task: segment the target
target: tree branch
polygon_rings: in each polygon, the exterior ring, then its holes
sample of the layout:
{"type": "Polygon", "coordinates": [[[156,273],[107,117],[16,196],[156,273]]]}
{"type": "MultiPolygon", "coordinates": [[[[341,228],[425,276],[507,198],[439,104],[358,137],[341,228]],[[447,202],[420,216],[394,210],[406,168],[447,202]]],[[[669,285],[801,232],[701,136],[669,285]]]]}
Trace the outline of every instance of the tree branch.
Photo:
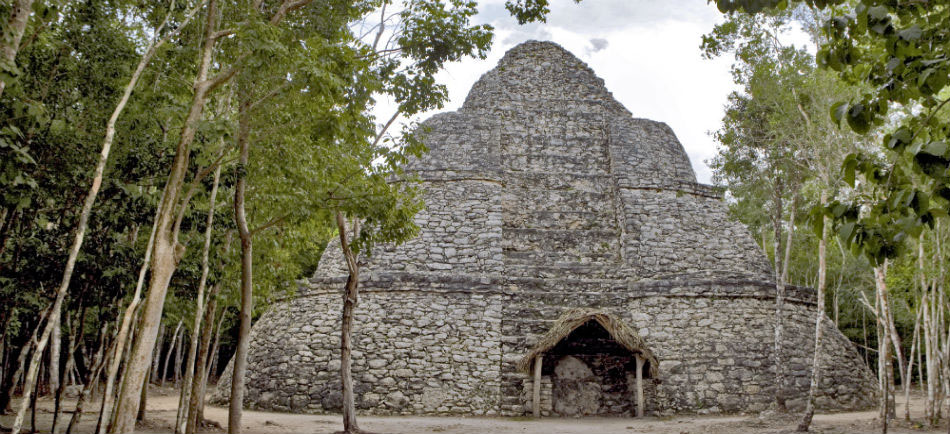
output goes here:
{"type": "Polygon", "coordinates": [[[249,112],[254,110],[258,105],[271,98],[275,96],[285,89],[290,86],[291,82],[286,80],[284,83],[278,86],[260,98],[252,102],[246,103],[241,107],[240,112],[249,112]]]}
{"type": "Polygon", "coordinates": [[[384,135],[400,114],[401,110],[397,110],[388,121],[381,130],[376,137],[373,143],[373,147],[375,147],[384,135]]]}
{"type": "Polygon", "coordinates": [[[250,234],[252,237],[258,233],[270,228],[278,225],[284,222],[291,214],[285,214],[278,217],[273,218],[264,224],[250,231],[250,234]]]}
{"type": "Polygon", "coordinates": [[[272,17],[270,21],[271,25],[276,25],[285,17],[287,13],[300,8],[312,2],[312,0],[284,0],[281,4],[277,11],[272,17]]]}

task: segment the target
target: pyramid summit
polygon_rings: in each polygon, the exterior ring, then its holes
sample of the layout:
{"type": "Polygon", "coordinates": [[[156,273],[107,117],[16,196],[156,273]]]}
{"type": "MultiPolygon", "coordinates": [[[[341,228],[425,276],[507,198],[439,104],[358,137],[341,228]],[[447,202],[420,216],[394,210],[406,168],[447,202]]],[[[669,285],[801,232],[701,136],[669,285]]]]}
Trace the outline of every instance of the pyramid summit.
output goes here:
{"type": "MultiPolygon", "coordinates": [[[[684,149],[667,125],[631,116],[587,65],[555,43],[530,41],[513,48],[475,84],[459,111],[436,115],[424,122],[429,153],[407,167],[422,180],[426,208],[416,216],[421,235],[401,246],[380,246],[362,267],[361,298],[355,313],[353,374],[358,409],[375,414],[524,415],[536,410],[546,415],[576,416],[758,411],[769,407],[776,392],[773,331],[775,288],[769,263],[745,227],[729,218],[718,189],[697,183],[684,149]]],[[[339,353],[340,295],[347,275],[338,244],[330,243],[314,275],[293,298],[275,306],[252,328],[245,401],[253,408],[318,413],[340,410],[339,353]]],[[[822,355],[823,381],[816,403],[823,409],[855,409],[873,405],[876,381],[852,345],[827,318],[822,355]]],[[[816,307],[814,291],[790,286],[785,311],[786,392],[791,408],[801,405],[809,386],[816,307]]],[[[228,377],[219,384],[219,395],[230,390],[228,377]]]]}

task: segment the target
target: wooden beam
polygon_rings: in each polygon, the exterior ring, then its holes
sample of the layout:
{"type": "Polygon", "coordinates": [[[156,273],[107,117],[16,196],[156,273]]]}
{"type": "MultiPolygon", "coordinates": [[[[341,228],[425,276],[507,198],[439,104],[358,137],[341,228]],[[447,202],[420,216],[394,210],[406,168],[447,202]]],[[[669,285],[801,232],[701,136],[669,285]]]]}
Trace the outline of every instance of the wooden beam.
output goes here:
{"type": "Polygon", "coordinates": [[[543,354],[539,354],[535,359],[534,368],[533,391],[533,416],[539,419],[541,407],[540,402],[541,378],[542,366],[543,358],[543,354]]]}
{"type": "Polygon", "coordinates": [[[637,417],[643,417],[644,413],[645,399],[644,401],[643,378],[644,359],[638,355],[636,357],[636,378],[637,400],[637,417]]]}

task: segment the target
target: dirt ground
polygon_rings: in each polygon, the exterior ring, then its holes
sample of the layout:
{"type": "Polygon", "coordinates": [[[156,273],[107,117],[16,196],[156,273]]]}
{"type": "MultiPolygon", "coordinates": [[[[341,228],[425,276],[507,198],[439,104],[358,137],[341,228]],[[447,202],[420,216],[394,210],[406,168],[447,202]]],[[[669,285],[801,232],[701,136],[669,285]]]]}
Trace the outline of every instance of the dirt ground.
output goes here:
{"type": "MultiPolygon", "coordinates": [[[[643,419],[617,418],[580,418],[576,419],[544,418],[537,420],[526,418],[448,417],[386,417],[364,416],[359,418],[360,427],[373,433],[400,434],[428,433],[467,434],[498,433],[507,434],[579,434],[616,433],[699,434],[768,433],[792,433],[798,421],[798,415],[778,416],[770,413],[766,416],[754,415],[710,416],[680,416],[669,418],[648,417],[643,419]]],[[[251,411],[246,411],[243,416],[244,432],[250,434],[310,433],[317,434],[332,433],[343,428],[339,415],[305,415],[251,411]]],[[[152,387],[148,404],[147,420],[136,432],[147,434],[160,434],[171,433],[176,415],[177,393],[174,389],[152,387]]],[[[880,433],[876,411],[865,411],[816,415],[812,432],[825,433],[880,433]]],[[[922,396],[914,395],[911,400],[913,422],[907,423],[902,420],[892,424],[889,433],[930,433],[947,432],[946,425],[931,430],[922,426],[922,396]]],[[[52,401],[41,397],[37,412],[37,429],[41,432],[49,432],[52,419],[52,401]]],[[[227,408],[207,406],[206,417],[225,426],[227,419],[227,408]]],[[[79,433],[91,433],[95,429],[96,413],[83,414],[79,433]]],[[[12,415],[0,416],[0,425],[7,427],[12,424],[12,415]]],[[[898,414],[903,415],[903,397],[898,399],[898,414]]],[[[66,402],[67,411],[73,407],[74,400],[66,402]]],[[[205,432],[226,432],[219,429],[212,429],[205,432]]]]}

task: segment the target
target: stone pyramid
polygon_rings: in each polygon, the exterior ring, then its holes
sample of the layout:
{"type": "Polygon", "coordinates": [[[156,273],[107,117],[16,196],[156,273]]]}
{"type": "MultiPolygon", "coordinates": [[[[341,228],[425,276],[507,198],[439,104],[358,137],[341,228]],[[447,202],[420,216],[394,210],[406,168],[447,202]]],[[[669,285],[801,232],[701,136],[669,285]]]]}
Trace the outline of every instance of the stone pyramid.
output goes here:
{"type": "MultiPolygon", "coordinates": [[[[648,352],[653,356],[642,391],[645,413],[761,411],[769,406],[774,396],[773,326],[775,318],[773,272],[745,226],[729,218],[718,189],[697,183],[685,151],[667,124],[632,117],[588,66],[555,43],[530,41],[517,46],[475,84],[459,111],[437,115],[424,122],[429,153],[408,168],[422,179],[427,208],[415,218],[422,230],[417,238],[398,247],[383,246],[365,261],[354,335],[354,373],[358,409],[377,414],[523,415],[534,409],[534,375],[517,370],[518,362],[532,351],[541,358],[539,409],[545,415],[635,415],[639,405],[633,385],[634,359],[648,352]],[[578,307],[597,313],[628,331],[625,340],[593,321],[562,331],[562,316],[578,307]],[[639,350],[617,342],[642,342],[639,350]]],[[[338,245],[330,244],[315,274],[294,297],[275,306],[253,327],[246,402],[252,408],[318,413],[338,411],[341,404],[338,355],[342,287],[347,276],[338,245]]],[[[875,379],[852,345],[827,318],[819,408],[852,410],[873,404],[875,379]]],[[[809,385],[816,298],[811,289],[790,287],[785,307],[786,392],[791,407],[801,406],[809,385]]],[[[227,394],[227,377],[218,389],[227,394]]]]}

